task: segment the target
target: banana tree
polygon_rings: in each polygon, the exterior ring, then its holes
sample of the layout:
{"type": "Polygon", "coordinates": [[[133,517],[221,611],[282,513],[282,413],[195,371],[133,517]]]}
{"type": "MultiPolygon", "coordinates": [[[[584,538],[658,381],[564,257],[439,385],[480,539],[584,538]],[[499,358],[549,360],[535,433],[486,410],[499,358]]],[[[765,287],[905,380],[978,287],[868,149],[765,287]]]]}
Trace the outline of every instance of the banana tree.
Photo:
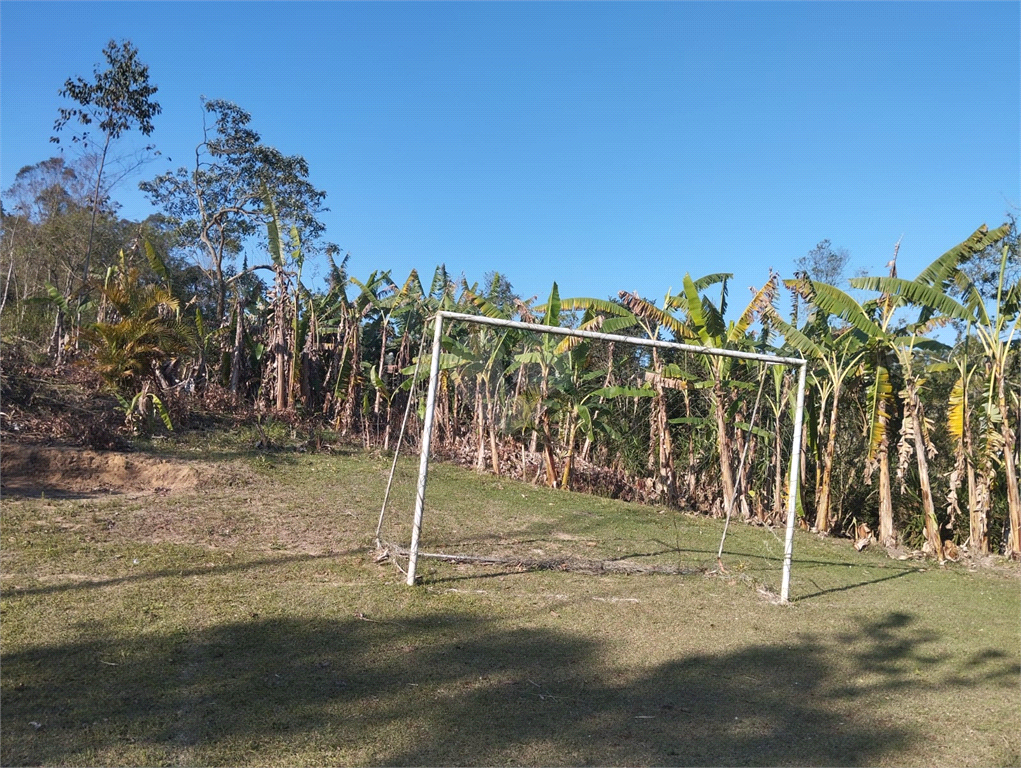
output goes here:
{"type": "MultiPolygon", "coordinates": [[[[661,308],[649,301],[629,292],[620,292],[621,304],[590,299],[573,299],[566,302],[570,307],[596,310],[603,314],[599,326],[604,331],[615,332],[638,326],[649,339],[657,339],[666,331],[677,341],[713,348],[738,348],[749,344],[749,327],[771,302],[776,289],[776,281],[773,277],[758,291],[736,321],[725,323],[723,317],[727,308],[727,287],[731,274],[717,273],[693,280],[689,274],[684,275],[683,292],[677,296],[668,291],[661,308]],[[718,305],[702,294],[714,285],[720,285],[720,299],[718,305]]],[[[715,437],[725,506],[729,507],[735,499],[735,481],[732,462],[735,451],[735,440],[728,425],[738,405],[735,386],[730,376],[735,364],[732,359],[707,355],[705,366],[709,380],[685,382],[690,377],[682,366],[661,360],[658,351],[652,350],[653,369],[648,375],[654,393],[650,427],[650,466],[658,466],[658,483],[662,492],[670,499],[676,498],[677,488],[671,423],[692,426],[697,419],[691,415],[689,395],[692,387],[710,387],[713,399],[713,419],[711,427],[715,437]],[[665,389],[676,389],[682,392],[686,408],[684,417],[669,419],[665,389]]],[[[694,429],[690,429],[688,447],[689,465],[688,469],[689,491],[694,491],[694,429]]],[[[738,430],[736,439],[739,443],[744,438],[738,430]]]]}
{"type": "Polygon", "coordinates": [[[979,554],[988,554],[990,550],[989,529],[988,525],[991,502],[989,489],[996,468],[981,459],[991,455],[989,450],[975,451],[976,442],[981,446],[998,440],[996,425],[988,418],[991,414],[984,409],[978,413],[973,413],[972,394],[979,367],[972,364],[969,353],[971,331],[969,326],[962,343],[955,351],[951,364],[957,375],[950,394],[947,416],[947,428],[953,440],[954,452],[954,466],[949,478],[948,513],[952,515],[962,514],[958,492],[963,477],[966,481],[967,490],[969,529],[968,547],[979,554]],[[980,464],[976,465],[976,457],[980,458],[980,464]],[[978,431],[977,442],[974,435],[978,431]]]}
{"type": "MultiPolygon", "coordinates": [[[[679,310],[685,318],[686,337],[693,337],[708,349],[735,349],[751,347],[754,342],[748,331],[755,320],[770,311],[777,288],[777,277],[772,274],[763,287],[756,291],[752,299],[735,321],[724,324],[726,305],[726,286],[729,275],[715,275],[695,281],[686,273],[683,294],[667,300],[665,307],[679,310]],[[722,284],[720,305],[716,306],[707,298],[700,295],[700,290],[718,279],[722,284]]],[[[744,441],[753,439],[747,425],[736,425],[732,435],[728,424],[737,407],[737,390],[732,375],[738,363],[731,357],[707,356],[707,365],[712,375],[712,386],[717,444],[723,490],[723,501],[726,509],[733,509],[738,490],[733,467],[734,456],[744,453],[744,441]]],[[[740,500],[744,517],[750,516],[745,494],[741,493],[740,500]]]]}
{"type": "MultiPolygon", "coordinates": [[[[1018,283],[1006,286],[1005,279],[1011,244],[1005,244],[1002,249],[999,280],[995,299],[989,307],[977,288],[959,267],[967,256],[1006,236],[1009,230],[1006,226],[990,232],[983,226],[971,238],[936,261],[913,282],[894,277],[878,278],[857,278],[850,281],[854,287],[898,297],[921,309],[918,329],[940,319],[961,321],[974,329],[975,338],[982,347],[986,369],[982,410],[986,424],[997,427],[996,432],[987,428],[977,465],[987,462],[990,467],[1002,465],[1005,477],[1010,531],[1007,549],[1014,556],[1021,556],[1021,501],[1013,452],[1016,433],[1011,423],[1007,392],[1008,360],[1021,320],[1021,290],[1018,283]],[[953,281],[965,300],[959,301],[946,294],[946,288],[953,281]]],[[[913,414],[915,427],[920,423],[917,414],[913,414]]],[[[986,490],[979,490],[977,495],[981,500],[986,490]]],[[[991,475],[986,482],[988,488],[992,482],[991,475]]]]}
{"type": "MultiPolygon", "coordinates": [[[[616,333],[637,328],[646,339],[659,339],[665,330],[673,333],[675,338],[687,338],[693,335],[682,322],[668,312],[636,294],[622,291],[619,295],[621,303],[587,298],[565,299],[564,309],[586,311],[586,318],[581,327],[586,330],[597,330],[608,333],[616,333]]],[[[645,375],[652,386],[652,406],[649,418],[648,468],[656,470],[656,491],[669,503],[676,502],[678,493],[674,451],[665,391],[670,386],[664,382],[664,364],[658,350],[654,348],[651,353],[652,370],[645,375]]],[[[603,387],[610,386],[609,369],[603,387]]],[[[668,291],[667,300],[671,298],[668,291]]]]}
{"type": "MultiPolygon", "coordinates": [[[[502,399],[499,394],[504,386],[504,373],[510,364],[513,351],[521,334],[511,329],[480,325],[472,327],[470,335],[465,344],[455,339],[449,339],[445,348],[451,353],[458,355],[462,363],[458,370],[459,377],[476,381],[475,396],[474,422],[476,433],[476,468],[480,471],[485,468],[485,449],[488,441],[491,468],[494,474],[500,475],[500,452],[497,438],[498,406],[502,399]]],[[[462,296],[486,317],[510,320],[508,313],[477,293],[475,288],[464,287],[462,296]]]]}
{"type": "Polygon", "coordinates": [[[835,523],[831,514],[833,464],[838,431],[841,397],[846,381],[859,370],[868,353],[870,339],[882,336],[882,330],[868,318],[854,300],[835,287],[813,281],[807,277],[801,277],[784,283],[818,311],[812,313],[803,329],[796,328],[782,318],[773,305],[767,309],[771,324],[782,333],[788,345],[816,363],[817,369],[811,378],[819,397],[820,411],[829,410],[828,419],[817,421],[818,437],[815,445],[824,445],[820,462],[821,468],[818,474],[814,531],[828,534],[835,523]],[[842,318],[850,324],[834,329],[829,319],[834,316],[842,318]]]}
{"type": "MultiPolygon", "coordinates": [[[[556,487],[561,479],[557,471],[557,464],[553,417],[557,414],[551,407],[550,381],[555,373],[561,378],[564,365],[568,364],[564,356],[569,347],[562,347],[559,338],[543,333],[537,340],[515,355],[513,369],[523,375],[527,369],[537,368],[539,378],[536,386],[520,393],[523,403],[527,403],[525,421],[532,425],[533,443],[541,439],[548,486],[556,487]]],[[[539,323],[546,326],[559,327],[562,308],[558,285],[554,282],[546,303],[535,308],[535,312],[542,312],[539,323]]]]}
{"type": "MultiPolygon", "coordinates": [[[[390,331],[391,318],[394,312],[401,304],[401,290],[391,278],[390,271],[381,273],[373,272],[368,281],[363,283],[355,278],[350,279],[360,290],[358,300],[364,307],[363,316],[373,318],[368,321],[371,326],[378,326],[380,350],[376,370],[378,375],[382,378],[390,331]]],[[[372,412],[378,416],[382,397],[380,392],[377,388],[372,412]]],[[[405,282],[405,289],[409,285],[405,282]]]]}
{"type": "MultiPolygon", "coordinates": [[[[296,351],[295,346],[296,340],[294,331],[298,320],[298,287],[294,286],[294,303],[292,307],[289,295],[291,288],[291,274],[282,232],[282,224],[272,197],[268,197],[266,205],[269,217],[267,229],[271,266],[274,276],[273,320],[270,345],[275,358],[275,405],[278,412],[288,408],[288,395],[291,389],[292,379],[291,367],[296,351]]],[[[292,225],[289,233],[292,247],[291,258],[300,271],[303,260],[298,229],[292,225]]]]}

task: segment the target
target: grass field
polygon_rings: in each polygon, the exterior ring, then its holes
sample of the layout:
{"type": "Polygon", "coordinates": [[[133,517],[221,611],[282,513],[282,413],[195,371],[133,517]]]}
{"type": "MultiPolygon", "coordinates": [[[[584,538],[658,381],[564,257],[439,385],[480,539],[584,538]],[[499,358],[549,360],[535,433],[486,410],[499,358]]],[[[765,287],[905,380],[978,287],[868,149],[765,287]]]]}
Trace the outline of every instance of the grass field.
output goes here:
{"type": "MultiPolygon", "coordinates": [[[[1021,764],[1021,592],[1016,564],[978,569],[853,551],[849,543],[797,533],[791,606],[777,606],[783,532],[731,525],[722,573],[714,573],[722,523],[675,512],[556,492],[442,465],[431,471],[424,547],[578,554],[679,566],[686,575],[603,575],[420,561],[421,587],[408,588],[392,562],[375,563],[372,542],[390,459],[359,453],[252,453],[207,441],[133,452],[128,458],[179,480],[157,492],[113,493],[5,473],[2,524],[2,765],[771,765],[988,766],[1021,764]]],[[[406,520],[414,460],[401,461],[395,507],[406,520]]]]}

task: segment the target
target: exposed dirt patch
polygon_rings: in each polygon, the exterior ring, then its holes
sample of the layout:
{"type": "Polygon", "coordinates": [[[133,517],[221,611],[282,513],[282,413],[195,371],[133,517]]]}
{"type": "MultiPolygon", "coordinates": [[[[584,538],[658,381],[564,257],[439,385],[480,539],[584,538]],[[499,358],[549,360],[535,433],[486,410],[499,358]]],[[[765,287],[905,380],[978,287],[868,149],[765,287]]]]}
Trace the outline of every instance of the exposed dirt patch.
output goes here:
{"type": "Polygon", "coordinates": [[[88,496],[114,493],[125,494],[163,494],[192,489],[202,482],[202,474],[198,468],[188,463],[135,454],[19,444],[6,440],[0,450],[0,481],[4,495],[33,496],[44,494],[54,496],[88,496]]]}

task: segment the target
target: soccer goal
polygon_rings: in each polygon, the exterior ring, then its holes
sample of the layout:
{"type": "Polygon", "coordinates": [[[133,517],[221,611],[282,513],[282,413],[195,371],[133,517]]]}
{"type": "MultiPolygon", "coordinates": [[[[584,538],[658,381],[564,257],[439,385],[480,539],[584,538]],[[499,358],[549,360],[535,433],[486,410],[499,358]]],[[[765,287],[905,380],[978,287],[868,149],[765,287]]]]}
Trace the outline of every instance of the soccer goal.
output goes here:
{"type": "Polygon", "coordinates": [[[700,530],[720,529],[697,524],[709,517],[739,517],[785,532],[779,602],[788,603],[798,489],[806,365],[803,359],[609,333],[626,325],[591,317],[578,329],[444,311],[435,314],[431,351],[422,350],[406,381],[409,392],[405,421],[420,438],[418,471],[395,456],[377,530],[377,543],[388,555],[406,558],[407,584],[415,585],[420,558],[437,558],[462,563],[601,572],[703,573],[711,556],[721,565],[725,542],[694,541],[700,530]],[[444,496],[427,509],[427,482],[433,457],[473,467],[486,474],[487,481],[444,496]],[[562,490],[574,490],[651,505],[623,520],[562,490]],[[389,514],[389,508],[411,510],[413,486],[413,515],[389,514]],[[697,511],[678,523],[679,510],[697,511]]]}

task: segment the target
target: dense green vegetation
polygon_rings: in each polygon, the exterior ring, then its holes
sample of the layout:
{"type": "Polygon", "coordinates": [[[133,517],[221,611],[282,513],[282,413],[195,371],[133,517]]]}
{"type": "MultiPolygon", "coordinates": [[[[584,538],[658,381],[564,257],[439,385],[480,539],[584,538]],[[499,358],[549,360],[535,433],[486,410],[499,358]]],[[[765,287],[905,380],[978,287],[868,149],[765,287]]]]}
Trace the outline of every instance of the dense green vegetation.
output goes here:
{"type": "MultiPolygon", "coordinates": [[[[156,92],[131,45],[110,46],[95,82],[67,81],[56,133],[73,123],[100,128],[99,138],[73,137],[86,151],[76,159],[52,158],[21,170],[4,196],[0,271],[4,276],[0,314],[5,350],[59,371],[76,364],[98,371],[135,434],[186,426],[195,412],[212,408],[305,421],[387,449],[395,446],[425,326],[438,308],[719,347],[806,357],[811,363],[800,508],[804,525],[821,532],[920,548],[940,560],[969,553],[1021,555],[1021,505],[1017,477],[1021,379],[1018,332],[1021,309],[1018,233],[1013,221],[994,229],[981,226],[910,280],[897,275],[895,254],[888,274],[851,279],[855,295],[838,286],[844,254],[823,241],[790,278],[769,274],[747,308],[728,307],[728,275],[684,276],[683,290],[658,302],[625,292],[613,297],[561,298],[555,284],[544,304],[521,300],[504,274],[492,273],[482,286],[454,281],[441,265],[426,283],[416,271],[401,279],[382,267],[363,279],[350,276],[319,222],[326,194],[310,184],[308,163],[265,145],[244,109],[219,99],[203,103],[211,121],[196,148],[195,164],[141,183],[156,210],[144,222],[119,219],[110,175],[117,138],[135,128],[149,136],[156,92]],[[328,283],[311,286],[303,275],[309,258],[329,261],[328,283]],[[252,243],[262,243],[263,264],[236,263],[252,243]]],[[[777,369],[763,388],[761,429],[749,427],[763,372],[759,367],[692,356],[632,355],[462,327],[446,337],[438,450],[488,472],[511,473],[556,487],[583,487],[617,496],[640,492],[641,498],[714,515],[733,504],[746,519],[774,522],[784,509],[782,435],[769,431],[789,417],[792,381],[777,369]],[[622,385],[625,370],[642,368],[642,386],[622,385]],[[687,394],[696,389],[712,394],[694,411],[687,394]],[[748,477],[738,484],[737,470],[749,454],[748,477]]]]}

